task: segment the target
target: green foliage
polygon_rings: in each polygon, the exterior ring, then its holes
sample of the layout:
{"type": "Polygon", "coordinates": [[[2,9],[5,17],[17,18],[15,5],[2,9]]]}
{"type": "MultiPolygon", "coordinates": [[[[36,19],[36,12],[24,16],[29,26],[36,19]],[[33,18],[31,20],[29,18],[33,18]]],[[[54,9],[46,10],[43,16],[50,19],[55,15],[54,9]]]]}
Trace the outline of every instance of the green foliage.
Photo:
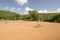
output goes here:
{"type": "Polygon", "coordinates": [[[13,12],[8,11],[4,11],[0,10],[0,19],[7,20],[16,20],[20,19],[20,15],[13,12]]]}
{"type": "Polygon", "coordinates": [[[35,10],[31,11],[27,11],[30,13],[26,15],[24,15],[24,19],[27,20],[33,21],[37,21],[39,17],[39,13],[35,10]]]}
{"type": "Polygon", "coordinates": [[[29,14],[31,18],[33,21],[37,21],[39,18],[39,13],[35,10],[31,11],[29,11],[29,14]]]}
{"type": "Polygon", "coordinates": [[[28,14],[22,15],[12,12],[8,11],[4,11],[0,10],[0,19],[5,20],[26,20],[31,21],[35,21],[39,20],[47,22],[59,22],[60,24],[60,13],[39,13],[35,10],[31,11],[30,10],[28,14]]]}
{"type": "Polygon", "coordinates": [[[22,19],[24,20],[35,21],[39,18],[41,21],[48,22],[60,22],[60,13],[37,13],[37,11],[33,10],[35,11],[29,11],[29,14],[23,15],[22,19]]]}
{"type": "Polygon", "coordinates": [[[54,22],[60,22],[60,14],[58,15],[53,16],[52,20],[54,20],[54,22]]]}
{"type": "Polygon", "coordinates": [[[42,20],[40,21],[52,22],[60,22],[60,13],[49,13],[47,14],[42,14],[44,15],[40,17],[43,17],[41,18],[42,20]]]}

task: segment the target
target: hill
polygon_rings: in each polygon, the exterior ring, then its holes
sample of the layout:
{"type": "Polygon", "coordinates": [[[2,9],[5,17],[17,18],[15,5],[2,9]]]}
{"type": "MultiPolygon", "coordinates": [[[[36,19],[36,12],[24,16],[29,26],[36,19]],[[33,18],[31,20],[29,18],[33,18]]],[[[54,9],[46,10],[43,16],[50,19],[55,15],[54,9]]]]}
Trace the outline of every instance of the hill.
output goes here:
{"type": "MultiPolygon", "coordinates": [[[[40,18],[39,16],[40,20],[40,21],[45,22],[59,22],[60,24],[60,13],[41,13],[39,14],[40,18]]],[[[33,18],[32,20],[33,16],[31,18],[30,14],[25,14],[27,15],[23,15],[23,20],[30,20],[30,21],[34,20],[33,18]]]]}
{"type": "Polygon", "coordinates": [[[15,20],[20,19],[20,14],[14,13],[15,12],[6,11],[0,10],[0,19],[7,20],[15,20]]]}
{"type": "MultiPolygon", "coordinates": [[[[33,11],[32,16],[29,15],[32,13],[28,14],[30,13],[23,15],[16,13],[13,12],[0,10],[0,19],[3,20],[24,20],[31,21],[35,21],[35,19],[37,19],[37,12],[33,11]]],[[[60,13],[39,13],[39,15],[40,21],[47,22],[56,22],[60,23],[60,13]]],[[[38,20],[36,20],[36,21],[37,21],[38,20]]]]}

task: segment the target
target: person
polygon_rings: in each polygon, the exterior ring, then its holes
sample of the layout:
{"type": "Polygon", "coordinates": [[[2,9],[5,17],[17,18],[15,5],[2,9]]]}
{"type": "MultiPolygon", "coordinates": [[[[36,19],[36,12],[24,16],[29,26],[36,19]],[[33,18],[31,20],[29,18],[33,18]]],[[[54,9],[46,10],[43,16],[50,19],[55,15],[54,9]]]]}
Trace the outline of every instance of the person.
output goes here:
{"type": "Polygon", "coordinates": [[[37,16],[36,20],[37,18],[36,24],[38,24],[34,27],[36,28],[41,27],[40,20],[40,16],[37,16]]]}

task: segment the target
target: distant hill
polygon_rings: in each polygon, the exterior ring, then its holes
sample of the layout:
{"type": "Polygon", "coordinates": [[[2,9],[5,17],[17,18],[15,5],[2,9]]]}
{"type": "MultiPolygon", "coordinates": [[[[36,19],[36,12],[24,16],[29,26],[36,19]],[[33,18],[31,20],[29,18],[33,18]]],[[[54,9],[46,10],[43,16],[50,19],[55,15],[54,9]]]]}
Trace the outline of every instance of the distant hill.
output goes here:
{"type": "Polygon", "coordinates": [[[60,22],[60,13],[48,13],[44,14],[46,13],[41,13],[40,15],[41,21],[53,22],[60,22]]]}
{"type": "MultiPolygon", "coordinates": [[[[40,16],[40,21],[49,22],[59,22],[60,24],[60,13],[41,13],[39,14],[40,16]]],[[[31,20],[31,16],[30,18],[29,14],[25,15],[24,14],[23,20],[31,20]]],[[[34,20],[33,18],[32,20],[34,20]]]]}
{"type": "Polygon", "coordinates": [[[20,14],[14,13],[15,12],[6,11],[0,10],[0,19],[9,20],[16,20],[20,19],[20,14]]]}
{"type": "MultiPolygon", "coordinates": [[[[33,17],[30,16],[30,14],[27,14],[21,15],[14,12],[6,11],[0,10],[0,20],[23,20],[34,21],[33,17]]],[[[48,22],[59,22],[60,24],[60,13],[40,13],[39,15],[41,16],[39,17],[41,21],[48,22]]]]}

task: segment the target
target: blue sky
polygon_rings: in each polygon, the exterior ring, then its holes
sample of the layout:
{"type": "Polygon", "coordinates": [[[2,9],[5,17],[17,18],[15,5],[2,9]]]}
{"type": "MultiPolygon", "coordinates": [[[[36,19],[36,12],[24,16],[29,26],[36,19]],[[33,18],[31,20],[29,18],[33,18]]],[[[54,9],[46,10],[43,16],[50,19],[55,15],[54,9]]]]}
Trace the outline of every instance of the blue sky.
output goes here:
{"type": "Polygon", "coordinates": [[[7,10],[19,13],[23,14],[28,12],[26,11],[33,10],[38,10],[40,12],[45,12],[50,11],[48,12],[55,11],[60,11],[60,0],[0,0],[0,10],[7,10]]]}

